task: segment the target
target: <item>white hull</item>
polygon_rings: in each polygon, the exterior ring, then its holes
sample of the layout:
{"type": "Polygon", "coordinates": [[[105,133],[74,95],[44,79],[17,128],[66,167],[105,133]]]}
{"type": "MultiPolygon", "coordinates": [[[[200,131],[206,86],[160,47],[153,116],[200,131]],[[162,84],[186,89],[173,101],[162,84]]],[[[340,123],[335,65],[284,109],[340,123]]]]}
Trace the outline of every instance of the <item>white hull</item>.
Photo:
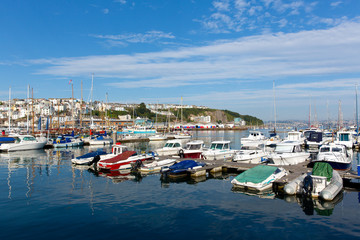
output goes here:
{"type": "Polygon", "coordinates": [[[182,148],[179,148],[175,149],[160,149],[156,150],[157,154],[160,156],[178,155],[179,151],[182,148]]]}
{"type": "Polygon", "coordinates": [[[209,150],[210,151],[204,151],[202,154],[204,158],[204,159],[209,160],[232,160],[234,155],[234,151],[221,151],[221,152],[209,150]]]}
{"type": "Polygon", "coordinates": [[[5,151],[15,151],[32,150],[40,149],[44,148],[44,147],[47,142],[48,141],[45,141],[41,142],[23,143],[17,143],[3,144],[0,146],[0,150],[5,151]]]}
{"type": "Polygon", "coordinates": [[[164,167],[168,167],[174,164],[176,160],[174,159],[164,159],[166,160],[159,161],[155,161],[149,164],[144,164],[144,166],[139,169],[140,172],[145,173],[149,173],[160,172],[161,168],[164,167]]]}
{"type": "Polygon", "coordinates": [[[270,154],[268,157],[268,158],[272,164],[277,165],[295,165],[304,162],[310,157],[310,153],[302,152],[300,153],[278,153],[270,154]]]}
{"type": "Polygon", "coordinates": [[[113,141],[112,139],[108,139],[104,140],[90,140],[89,143],[91,145],[110,145],[114,142],[113,141]]]}

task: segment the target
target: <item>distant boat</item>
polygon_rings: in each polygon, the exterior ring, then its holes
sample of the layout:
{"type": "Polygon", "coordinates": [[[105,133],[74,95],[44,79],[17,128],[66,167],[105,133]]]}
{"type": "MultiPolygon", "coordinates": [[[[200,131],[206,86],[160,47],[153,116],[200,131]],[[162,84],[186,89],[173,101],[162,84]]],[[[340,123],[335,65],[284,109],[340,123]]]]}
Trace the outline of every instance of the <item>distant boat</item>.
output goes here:
{"type": "Polygon", "coordinates": [[[265,136],[262,132],[258,131],[250,131],[248,137],[242,138],[240,139],[242,146],[246,146],[257,147],[260,145],[264,145],[267,140],[265,136]]]}
{"type": "Polygon", "coordinates": [[[261,163],[264,158],[266,157],[267,153],[263,150],[259,148],[252,148],[254,149],[242,147],[240,150],[236,151],[234,156],[233,159],[234,162],[243,162],[255,164],[261,163]]]}
{"type": "Polygon", "coordinates": [[[88,141],[90,145],[109,145],[113,144],[113,140],[109,137],[103,136],[96,136],[98,137],[93,138],[88,141]]]}
{"type": "Polygon", "coordinates": [[[141,172],[142,173],[153,173],[160,172],[162,168],[167,167],[169,167],[175,163],[177,161],[174,159],[166,159],[164,160],[156,161],[156,160],[151,163],[145,164],[144,164],[137,170],[141,172]]]}

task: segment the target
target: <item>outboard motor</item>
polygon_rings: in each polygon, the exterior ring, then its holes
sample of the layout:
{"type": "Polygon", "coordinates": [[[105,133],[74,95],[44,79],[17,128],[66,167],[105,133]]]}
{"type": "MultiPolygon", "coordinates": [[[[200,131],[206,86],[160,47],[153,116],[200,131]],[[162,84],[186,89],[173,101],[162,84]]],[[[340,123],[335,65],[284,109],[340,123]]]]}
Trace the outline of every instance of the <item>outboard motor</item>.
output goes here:
{"type": "Polygon", "coordinates": [[[311,196],[313,189],[313,180],[311,176],[309,175],[310,176],[306,176],[303,181],[303,187],[302,191],[303,195],[307,197],[311,197],[311,196]]]}
{"type": "Polygon", "coordinates": [[[131,168],[132,171],[137,171],[143,164],[141,160],[137,160],[132,166],[132,170],[131,168]]]}
{"type": "Polygon", "coordinates": [[[180,158],[184,158],[186,156],[184,154],[184,150],[182,149],[180,149],[178,154],[180,158]]]}

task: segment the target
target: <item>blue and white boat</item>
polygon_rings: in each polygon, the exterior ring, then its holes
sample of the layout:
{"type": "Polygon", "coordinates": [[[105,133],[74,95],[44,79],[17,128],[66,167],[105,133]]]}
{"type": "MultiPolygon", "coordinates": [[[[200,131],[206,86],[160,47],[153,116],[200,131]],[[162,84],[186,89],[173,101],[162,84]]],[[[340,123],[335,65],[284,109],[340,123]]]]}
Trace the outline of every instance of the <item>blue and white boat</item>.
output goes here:
{"type": "Polygon", "coordinates": [[[200,163],[193,160],[185,160],[168,167],[166,167],[161,170],[161,172],[166,174],[171,177],[175,177],[181,175],[187,174],[187,172],[188,170],[201,168],[206,165],[204,164],[206,163],[200,163]]]}
{"type": "Polygon", "coordinates": [[[350,153],[348,151],[345,145],[337,144],[333,143],[329,143],[329,144],[321,146],[318,153],[317,158],[312,162],[326,162],[330,164],[333,169],[338,170],[347,170],[351,168],[352,161],[352,157],[350,153]]]}
{"type": "MultiPolygon", "coordinates": [[[[96,156],[106,155],[107,154],[106,152],[101,150],[97,150],[97,151],[90,152],[78,157],[74,158],[71,160],[73,164],[80,165],[88,165],[93,161],[96,156]]],[[[99,159],[100,161],[100,158],[99,159]]]]}

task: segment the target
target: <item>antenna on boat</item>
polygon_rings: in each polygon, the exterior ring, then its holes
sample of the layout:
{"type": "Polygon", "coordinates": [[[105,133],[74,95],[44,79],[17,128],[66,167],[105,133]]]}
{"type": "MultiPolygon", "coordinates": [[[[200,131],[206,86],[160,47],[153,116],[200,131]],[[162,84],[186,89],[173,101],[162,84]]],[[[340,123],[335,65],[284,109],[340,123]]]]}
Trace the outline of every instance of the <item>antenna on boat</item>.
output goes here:
{"type": "Polygon", "coordinates": [[[274,125],[274,133],[276,133],[276,122],[277,124],[276,117],[276,102],[275,87],[275,80],[273,80],[273,91],[274,107],[274,122],[275,120],[274,125]]]}
{"type": "Polygon", "coordinates": [[[10,134],[11,126],[11,85],[9,88],[9,103],[8,118],[8,124],[9,122],[8,130],[10,134]]]}

